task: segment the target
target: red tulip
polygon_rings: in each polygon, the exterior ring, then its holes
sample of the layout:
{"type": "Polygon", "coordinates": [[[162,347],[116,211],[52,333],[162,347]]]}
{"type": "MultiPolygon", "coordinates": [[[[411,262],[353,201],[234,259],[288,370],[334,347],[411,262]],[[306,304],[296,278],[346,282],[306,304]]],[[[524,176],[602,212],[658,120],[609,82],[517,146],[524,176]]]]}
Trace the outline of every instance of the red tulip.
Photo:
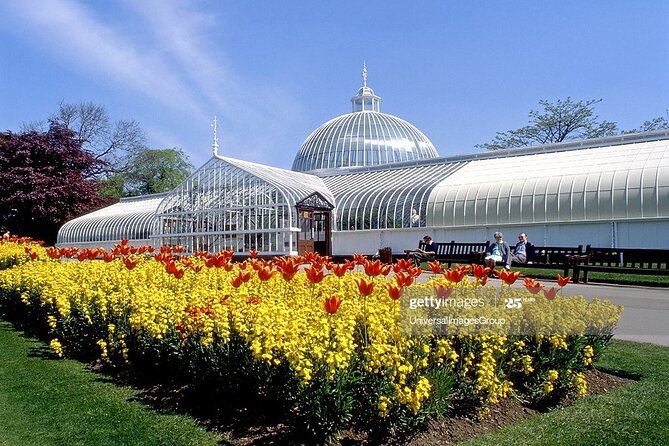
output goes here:
{"type": "Polygon", "coordinates": [[[413,277],[410,273],[404,272],[397,272],[394,276],[394,278],[396,282],[399,287],[409,286],[413,284],[414,280],[414,275],[413,277]]]}
{"type": "Polygon", "coordinates": [[[559,273],[557,277],[557,282],[558,284],[561,288],[565,286],[571,281],[571,277],[570,276],[564,277],[562,277],[559,273]]]}
{"type": "Polygon", "coordinates": [[[312,265],[312,266],[306,269],[305,273],[310,282],[314,284],[318,283],[322,281],[324,277],[324,273],[322,267],[318,268],[312,265]]]}
{"type": "Polygon", "coordinates": [[[519,278],[520,274],[521,273],[516,271],[516,272],[504,269],[500,269],[502,270],[497,271],[497,274],[504,283],[508,285],[512,285],[519,278]]]}
{"type": "Polygon", "coordinates": [[[478,280],[483,280],[484,277],[487,278],[490,271],[490,267],[484,267],[480,265],[473,265],[473,267],[472,272],[474,277],[478,280]]]}
{"type": "Polygon", "coordinates": [[[459,269],[453,270],[449,268],[443,273],[446,279],[451,282],[458,283],[464,279],[465,273],[463,270],[459,269]]]}
{"type": "Polygon", "coordinates": [[[258,255],[258,251],[256,249],[252,249],[250,252],[250,257],[252,258],[256,258],[258,255]]]}
{"type": "Polygon", "coordinates": [[[338,297],[333,295],[329,298],[326,298],[324,302],[324,307],[327,313],[332,314],[336,313],[341,304],[342,300],[338,297]]]}
{"type": "Polygon", "coordinates": [[[132,260],[131,258],[127,257],[123,257],[122,260],[124,264],[128,270],[131,270],[135,268],[139,261],[140,260],[132,260]]]}
{"type": "Polygon", "coordinates": [[[345,275],[349,270],[349,265],[345,263],[341,264],[332,264],[331,267],[332,272],[338,277],[341,277],[345,275]]]}
{"type": "Polygon", "coordinates": [[[442,267],[441,262],[440,262],[436,260],[434,261],[432,261],[428,262],[428,264],[432,273],[437,274],[441,272],[442,267]]]}
{"type": "Polygon", "coordinates": [[[437,286],[439,287],[435,287],[435,291],[438,298],[445,299],[449,298],[453,292],[453,288],[446,286],[437,286]]]}
{"type": "Polygon", "coordinates": [[[484,276],[483,278],[479,280],[479,282],[481,286],[485,286],[487,283],[489,277],[488,276],[484,276]]]}
{"type": "Polygon", "coordinates": [[[299,270],[300,266],[296,263],[294,263],[291,259],[278,268],[281,270],[283,280],[290,281],[294,277],[299,270]]]}
{"type": "Polygon", "coordinates": [[[274,270],[273,270],[271,266],[262,266],[258,271],[258,276],[261,281],[266,281],[270,280],[272,276],[273,276],[278,272],[274,270]]]}
{"type": "Polygon", "coordinates": [[[393,266],[393,271],[396,273],[402,271],[406,271],[409,267],[413,266],[413,262],[412,259],[398,259],[394,265],[393,266]]]}
{"type": "Polygon", "coordinates": [[[388,291],[390,298],[394,300],[398,300],[401,296],[402,291],[402,287],[393,285],[391,284],[387,284],[386,287],[388,291]]]}
{"type": "Polygon", "coordinates": [[[355,253],[355,254],[352,255],[354,263],[360,265],[364,264],[366,260],[366,256],[364,255],[355,253]]]}
{"type": "Polygon", "coordinates": [[[551,300],[555,299],[556,296],[558,291],[559,291],[559,288],[553,287],[551,287],[551,288],[547,290],[545,288],[543,291],[544,295],[547,299],[551,300]]]}
{"type": "Polygon", "coordinates": [[[525,278],[524,281],[524,285],[529,292],[533,294],[537,294],[538,293],[543,289],[543,285],[539,282],[538,282],[533,279],[529,278],[525,278]]]}
{"type": "Polygon", "coordinates": [[[244,283],[251,279],[251,273],[249,272],[242,272],[240,271],[236,277],[231,281],[231,283],[234,288],[238,288],[244,283]]]}
{"type": "Polygon", "coordinates": [[[358,281],[357,280],[358,285],[358,289],[360,293],[362,296],[366,296],[370,295],[374,291],[375,285],[376,284],[372,281],[368,282],[363,278],[358,281]]]}
{"type": "MultiPolygon", "coordinates": [[[[364,269],[366,274],[371,277],[381,275],[384,271],[384,265],[378,260],[374,261],[364,260],[364,269]]],[[[388,267],[388,271],[391,269],[388,267]]]]}

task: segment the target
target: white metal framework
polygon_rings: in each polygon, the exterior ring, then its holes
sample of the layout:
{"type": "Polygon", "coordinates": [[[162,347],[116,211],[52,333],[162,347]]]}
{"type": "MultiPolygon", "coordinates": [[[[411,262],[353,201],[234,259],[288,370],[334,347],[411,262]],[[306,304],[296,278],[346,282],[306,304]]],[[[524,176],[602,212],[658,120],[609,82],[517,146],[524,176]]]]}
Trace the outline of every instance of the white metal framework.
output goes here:
{"type": "Polygon", "coordinates": [[[352,99],[353,112],[339,116],[323,124],[306,138],[295,158],[292,169],[296,171],[309,171],[342,167],[382,165],[406,161],[437,158],[438,154],[432,143],[421,131],[411,124],[395,116],[379,112],[380,99],[367,84],[367,70],[363,67],[363,85],[352,99]]]}
{"type": "Polygon", "coordinates": [[[297,235],[300,231],[296,204],[312,196],[317,196],[333,207],[335,200],[320,178],[313,176],[224,157],[214,157],[168,195],[159,206],[157,212],[158,223],[156,233],[151,237],[155,244],[184,246],[188,252],[203,250],[214,252],[225,249],[244,252],[254,249],[265,254],[297,254],[297,235]]]}
{"type": "Polygon", "coordinates": [[[663,139],[620,145],[609,144],[605,146],[546,153],[524,153],[517,156],[503,156],[472,162],[436,185],[429,198],[427,226],[439,227],[482,226],[527,223],[588,222],[669,217],[669,140],[663,139]]]}
{"type": "Polygon", "coordinates": [[[58,246],[77,246],[81,247],[92,246],[99,246],[108,247],[124,238],[130,240],[136,245],[149,242],[150,235],[154,232],[155,217],[156,209],[166,194],[155,194],[157,195],[123,198],[115,204],[74,219],[64,224],[58,232],[57,242],[58,246]]]}
{"type": "Polygon", "coordinates": [[[344,169],[344,171],[322,177],[324,182],[334,195],[337,203],[335,226],[337,230],[388,229],[395,228],[426,227],[427,221],[426,214],[429,196],[435,184],[462,168],[467,162],[442,163],[425,162],[418,165],[344,169]]]}

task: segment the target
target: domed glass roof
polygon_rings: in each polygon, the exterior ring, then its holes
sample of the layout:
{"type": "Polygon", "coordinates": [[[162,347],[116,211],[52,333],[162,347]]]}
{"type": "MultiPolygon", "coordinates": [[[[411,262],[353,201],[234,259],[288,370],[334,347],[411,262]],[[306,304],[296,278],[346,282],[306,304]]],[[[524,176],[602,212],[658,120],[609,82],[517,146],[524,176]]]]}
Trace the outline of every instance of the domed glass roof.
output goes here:
{"type": "Polygon", "coordinates": [[[358,94],[352,98],[353,112],[336,117],[322,125],[308,136],[296,156],[292,167],[293,171],[305,171],[354,166],[368,166],[439,157],[438,153],[431,142],[421,131],[411,124],[395,116],[379,112],[380,99],[367,84],[367,70],[363,66],[363,86],[358,90],[358,94]]]}

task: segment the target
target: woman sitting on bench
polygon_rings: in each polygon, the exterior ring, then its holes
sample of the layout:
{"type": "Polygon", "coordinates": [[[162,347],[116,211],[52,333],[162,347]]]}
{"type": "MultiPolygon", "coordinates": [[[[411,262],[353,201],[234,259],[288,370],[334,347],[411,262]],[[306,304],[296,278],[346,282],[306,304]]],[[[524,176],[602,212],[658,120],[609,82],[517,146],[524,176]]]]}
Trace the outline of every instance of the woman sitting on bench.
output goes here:
{"type": "Polygon", "coordinates": [[[495,243],[491,243],[486,251],[486,255],[484,259],[485,265],[493,271],[495,268],[497,262],[502,263],[508,270],[510,262],[509,260],[510,249],[509,245],[503,239],[503,234],[500,232],[494,232],[495,243]]]}

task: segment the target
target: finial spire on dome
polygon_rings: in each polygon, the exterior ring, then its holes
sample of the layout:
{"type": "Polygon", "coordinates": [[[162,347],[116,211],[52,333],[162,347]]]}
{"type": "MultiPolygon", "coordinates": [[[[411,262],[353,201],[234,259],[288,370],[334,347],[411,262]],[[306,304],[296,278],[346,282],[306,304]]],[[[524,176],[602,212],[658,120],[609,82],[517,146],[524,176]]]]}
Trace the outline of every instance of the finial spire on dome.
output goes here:
{"type": "Polygon", "coordinates": [[[214,157],[218,156],[218,152],[219,146],[217,132],[217,118],[215,114],[212,125],[213,129],[213,142],[212,149],[214,157]]]}
{"type": "Polygon", "coordinates": [[[363,82],[363,87],[367,87],[367,74],[366,63],[364,60],[363,62],[362,76],[363,82]]]}
{"type": "Polygon", "coordinates": [[[363,61],[362,77],[363,83],[362,87],[358,91],[357,95],[351,99],[353,112],[366,111],[372,111],[379,112],[379,107],[380,97],[376,96],[373,90],[367,86],[367,73],[366,62],[363,61]]]}

